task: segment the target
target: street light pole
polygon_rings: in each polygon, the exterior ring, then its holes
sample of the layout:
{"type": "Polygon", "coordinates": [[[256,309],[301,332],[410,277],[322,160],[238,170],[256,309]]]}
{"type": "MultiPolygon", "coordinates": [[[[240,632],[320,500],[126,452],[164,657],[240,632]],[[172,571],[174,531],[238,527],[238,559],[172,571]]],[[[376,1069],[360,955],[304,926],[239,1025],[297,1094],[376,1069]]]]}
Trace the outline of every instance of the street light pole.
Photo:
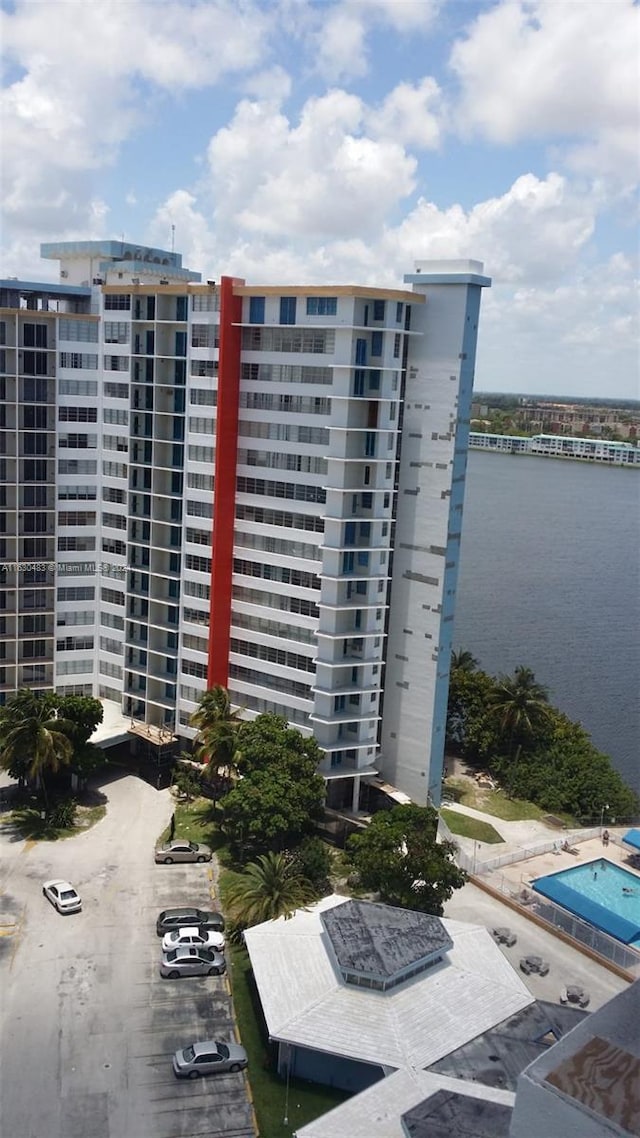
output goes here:
{"type": "Polygon", "coordinates": [[[605,810],[607,812],[609,808],[609,804],[604,804],[601,809],[600,828],[602,834],[603,823],[605,810]]]}

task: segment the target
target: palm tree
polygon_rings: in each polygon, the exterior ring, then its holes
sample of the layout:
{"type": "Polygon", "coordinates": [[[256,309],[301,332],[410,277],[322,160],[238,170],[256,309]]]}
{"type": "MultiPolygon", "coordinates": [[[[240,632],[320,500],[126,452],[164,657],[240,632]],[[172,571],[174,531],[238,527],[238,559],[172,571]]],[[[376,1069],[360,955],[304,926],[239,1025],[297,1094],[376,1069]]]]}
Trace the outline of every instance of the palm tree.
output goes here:
{"type": "Polygon", "coordinates": [[[257,858],[227,890],[227,898],[233,918],[239,925],[246,927],[284,916],[287,920],[297,908],[301,908],[314,899],[313,886],[294,868],[289,854],[270,852],[257,858]]]}
{"type": "Polygon", "coordinates": [[[210,782],[215,782],[220,768],[224,768],[228,780],[235,765],[240,720],[238,714],[233,711],[228,691],[222,685],[216,685],[201,696],[198,708],[191,717],[191,725],[197,728],[198,734],[195,741],[194,754],[207,764],[205,776],[210,782]]]}
{"type": "Polygon", "coordinates": [[[461,650],[457,652],[452,650],[451,657],[451,670],[455,669],[468,672],[474,672],[478,667],[478,660],[467,650],[461,650]]]}
{"type": "Polygon", "coordinates": [[[509,755],[513,754],[514,742],[519,739],[519,749],[524,739],[532,736],[549,719],[548,690],[536,681],[533,671],[527,667],[520,665],[515,668],[514,677],[504,676],[499,677],[492,702],[494,711],[498,718],[501,730],[509,737],[509,755]]]}
{"type": "Polygon", "coordinates": [[[67,721],[56,717],[46,699],[36,696],[32,691],[21,691],[4,707],[0,723],[0,768],[8,769],[24,760],[26,770],[30,778],[39,780],[47,811],[48,799],[45,775],[54,774],[63,766],[69,765],[74,755],[73,744],[66,733],[72,725],[67,721]]]}

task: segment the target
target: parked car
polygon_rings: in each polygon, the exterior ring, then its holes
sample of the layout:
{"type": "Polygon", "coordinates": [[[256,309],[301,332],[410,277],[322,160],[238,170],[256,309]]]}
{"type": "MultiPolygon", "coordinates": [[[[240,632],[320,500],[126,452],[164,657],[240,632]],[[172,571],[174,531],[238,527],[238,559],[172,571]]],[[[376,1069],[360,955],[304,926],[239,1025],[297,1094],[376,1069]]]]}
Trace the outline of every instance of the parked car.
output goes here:
{"type": "Polygon", "coordinates": [[[223,952],[225,945],[225,939],[223,933],[204,928],[192,927],[181,927],[173,931],[166,933],[163,938],[162,945],[163,951],[169,951],[175,948],[184,947],[208,948],[223,952]]]}
{"type": "Polygon", "coordinates": [[[505,945],[512,948],[517,942],[517,935],[511,931],[511,929],[505,926],[499,926],[492,929],[491,934],[496,942],[496,943],[505,945]]]}
{"type": "Polygon", "coordinates": [[[205,845],[180,839],[176,839],[156,849],[155,854],[155,861],[159,864],[171,864],[175,862],[206,862],[212,859],[212,851],[205,845]]]}
{"type": "Polygon", "coordinates": [[[176,1051],[173,1057],[173,1067],[176,1077],[196,1078],[203,1075],[226,1072],[236,1072],[246,1068],[248,1061],[247,1053],[244,1048],[237,1044],[218,1041],[206,1041],[198,1043],[194,1043],[183,1049],[176,1051]]]}
{"type": "Polygon", "coordinates": [[[163,953],[160,969],[161,976],[172,979],[176,979],[183,976],[220,975],[226,971],[226,964],[224,956],[219,952],[207,948],[181,947],[163,953]]]}
{"type": "Polygon", "coordinates": [[[549,971],[549,963],[544,960],[540,957],[536,955],[530,955],[521,959],[519,966],[521,971],[525,974],[537,973],[541,976],[547,975],[549,971]]]}
{"type": "Polygon", "coordinates": [[[51,880],[44,883],[43,888],[43,893],[60,914],[80,911],[82,907],[81,899],[77,892],[71,884],[63,880],[51,880]]]}
{"type": "Polygon", "coordinates": [[[157,935],[162,937],[166,933],[187,926],[196,926],[202,929],[209,929],[221,932],[225,929],[225,922],[222,914],[216,911],[204,911],[194,907],[185,906],[171,908],[160,912],[156,922],[157,935]]]}

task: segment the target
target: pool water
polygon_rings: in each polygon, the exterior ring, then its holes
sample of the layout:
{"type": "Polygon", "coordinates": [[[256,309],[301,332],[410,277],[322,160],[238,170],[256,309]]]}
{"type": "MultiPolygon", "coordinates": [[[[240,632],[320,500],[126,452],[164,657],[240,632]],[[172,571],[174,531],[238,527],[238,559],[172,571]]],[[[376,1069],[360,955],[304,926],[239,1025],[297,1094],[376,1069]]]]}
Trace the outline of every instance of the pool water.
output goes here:
{"type": "Polygon", "coordinates": [[[640,877],[621,868],[607,859],[603,858],[585,864],[576,866],[535,880],[531,885],[534,890],[623,942],[640,948],[640,877]],[[623,889],[630,889],[632,893],[624,893],[623,889]]]}

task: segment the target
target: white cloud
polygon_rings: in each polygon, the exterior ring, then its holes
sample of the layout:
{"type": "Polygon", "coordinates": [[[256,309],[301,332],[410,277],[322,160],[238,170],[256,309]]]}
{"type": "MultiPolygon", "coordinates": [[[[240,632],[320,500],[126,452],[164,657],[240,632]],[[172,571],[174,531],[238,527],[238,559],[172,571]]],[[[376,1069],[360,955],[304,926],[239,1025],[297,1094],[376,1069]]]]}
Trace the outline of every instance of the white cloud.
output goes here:
{"type": "Polygon", "coordinates": [[[578,269],[565,280],[551,287],[504,289],[499,287],[484,296],[481,322],[480,359],[476,388],[486,390],[496,389],[546,394],[590,395],[639,399],[637,284],[631,264],[626,257],[616,254],[605,262],[578,269]],[[514,351],[505,351],[505,344],[516,346],[514,351]]]}
{"type": "Polygon", "coordinates": [[[402,254],[405,260],[416,257],[432,258],[472,256],[484,261],[495,280],[502,282],[520,282],[539,283],[559,279],[576,264],[582,251],[593,233],[597,206],[589,193],[579,191],[558,174],[552,173],[544,181],[529,173],[518,178],[505,194],[478,203],[466,212],[457,204],[442,211],[429,201],[421,200],[397,228],[387,231],[384,242],[402,254]]]}
{"type": "Polygon", "coordinates": [[[41,4],[21,1],[12,12],[0,11],[0,38],[15,75],[4,88],[0,105],[3,128],[2,200],[6,219],[15,225],[59,233],[74,225],[80,231],[87,228],[87,203],[96,193],[90,172],[112,163],[121,144],[141,122],[144,101],[154,97],[143,86],[173,91],[215,84],[224,74],[254,68],[262,58],[268,21],[257,4],[225,0],[185,3],[180,0],[158,4],[148,0],[95,0],[90,4],[53,0],[41,4]]]}
{"type": "Polygon", "coordinates": [[[630,0],[583,0],[579,3],[554,0],[504,0],[480,14],[452,51],[451,64],[462,86],[458,120],[462,129],[477,130],[493,141],[507,145],[525,139],[562,140],[572,162],[584,170],[615,173],[625,181],[637,177],[638,99],[638,56],[640,8],[630,0]]]}
{"type": "Polygon", "coordinates": [[[415,85],[404,82],[392,89],[378,108],[371,111],[367,116],[367,125],[374,135],[393,138],[404,146],[414,146],[420,148],[436,148],[441,140],[443,120],[443,105],[442,94],[436,80],[427,76],[415,85]]]}
{"type": "Polygon", "coordinates": [[[429,31],[440,8],[439,0],[343,0],[331,5],[326,2],[318,5],[318,26],[310,37],[311,50],[315,53],[315,68],[330,84],[366,75],[369,68],[367,37],[373,28],[390,28],[399,33],[424,34],[429,31]]]}
{"type": "Polygon", "coordinates": [[[353,5],[346,4],[332,8],[317,35],[317,55],[316,66],[321,75],[330,83],[347,78],[352,78],[366,74],[367,64],[365,45],[366,37],[366,23],[353,5]]]}
{"type": "MultiPolygon", "coordinates": [[[[292,242],[290,232],[273,225],[250,231],[230,219],[222,227],[194,195],[181,191],[173,195],[159,213],[147,239],[165,242],[170,220],[176,225],[176,237],[188,265],[217,280],[224,272],[253,282],[384,283],[397,288],[416,259],[469,256],[485,261],[485,271],[493,277],[493,288],[484,293],[478,363],[477,388],[575,394],[586,393],[637,397],[637,318],[636,289],[630,262],[622,254],[584,268],[584,256],[590,242],[598,206],[597,198],[555,173],[542,180],[528,174],[516,180],[503,195],[485,200],[466,210],[457,204],[441,210],[433,203],[422,199],[397,226],[381,225],[375,235],[301,230],[292,242]]],[[[281,145],[274,158],[288,150],[285,119],[276,133],[281,145]]],[[[226,159],[236,152],[245,157],[242,148],[228,147],[226,159]]],[[[330,201],[335,194],[334,182],[325,186],[330,201]]],[[[345,115],[348,122],[355,109],[346,103],[345,115]]]]}
{"type": "Polygon", "coordinates": [[[232,122],[213,137],[208,147],[211,187],[217,204],[216,217],[219,225],[236,224],[255,235],[294,236],[305,240],[376,233],[390,208],[413,190],[416,161],[394,139],[370,139],[364,132],[365,107],[360,99],[341,90],[334,90],[321,97],[307,100],[296,126],[272,106],[244,100],[238,106],[232,122]]]}
{"type": "Polygon", "coordinates": [[[244,89],[248,95],[252,95],[259,100],[279,106],[289,97],[292,87],[292,79],[282,66],[277,65],[270,69],[251,76],[244,84],[244,89]]]}

